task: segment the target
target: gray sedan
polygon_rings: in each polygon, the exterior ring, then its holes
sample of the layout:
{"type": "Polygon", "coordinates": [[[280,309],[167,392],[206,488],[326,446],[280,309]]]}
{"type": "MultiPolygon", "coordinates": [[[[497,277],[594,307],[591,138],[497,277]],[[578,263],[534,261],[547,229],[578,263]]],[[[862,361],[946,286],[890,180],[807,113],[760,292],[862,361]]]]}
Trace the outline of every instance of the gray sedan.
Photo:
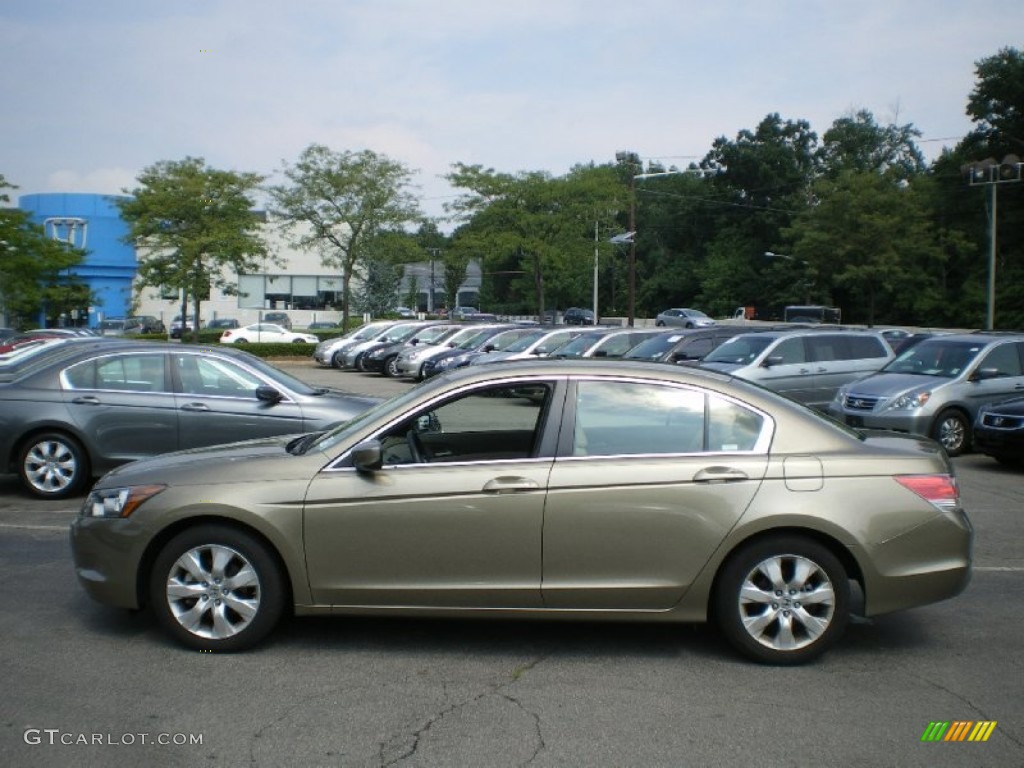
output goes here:
{"type": "Polygon", "coordinates": [[[36,496],[54,499],[82,492],[91,478],[125,462],[172,451],[267,436],[322,430],[346,421],[375,404],[378,400],[313,388],[249,354],[229,348],[214,349],[167,343],[121,341],[102,344],[62,345],[38,356],[0,384],[0,469],[18,474],[26,488],[36,496]]]}
{"type": "Polygon", "coordinates": [[[263,639],[284,615],[394,615],[698,622],[714,616],[735,648],[756,661],[783,664],[807,662],[838,640],[852,610],[851,583],[858,583],[865,615],[882,614],[951,597],[962,591],[970,575],[972,531],[947,457],[938,443],[899,434],[858,434],[766,389],[719,374],[649,363],[534,360],[465,368],[429,380],[330,432],[183,452],[122,466],[97,482],[72,527],[72,546],[79,582],[99,602],[126,608],[151,607],[162,626],[185,646],[205,651],[240,651],[263,639]]]}

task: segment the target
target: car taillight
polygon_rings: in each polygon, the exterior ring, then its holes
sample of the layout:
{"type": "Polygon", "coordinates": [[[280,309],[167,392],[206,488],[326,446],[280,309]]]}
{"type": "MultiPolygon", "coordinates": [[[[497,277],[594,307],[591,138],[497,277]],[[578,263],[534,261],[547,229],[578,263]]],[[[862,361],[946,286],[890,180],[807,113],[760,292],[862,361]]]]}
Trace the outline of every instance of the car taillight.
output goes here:
{"type": "Polygon", "coordinates": [[[233,334],[232,333],[231,330],[225,330],[223,334],[224,336],[229,337],[233,334]]]}
{"type": "Polygon", "coordinates": [[[896,481],[930,503],[943,510],[952,510],[959,507],[959,492],[955,478],[947,474],[936,474],[934,475],[900,475],[893,477],[896,481]]]}

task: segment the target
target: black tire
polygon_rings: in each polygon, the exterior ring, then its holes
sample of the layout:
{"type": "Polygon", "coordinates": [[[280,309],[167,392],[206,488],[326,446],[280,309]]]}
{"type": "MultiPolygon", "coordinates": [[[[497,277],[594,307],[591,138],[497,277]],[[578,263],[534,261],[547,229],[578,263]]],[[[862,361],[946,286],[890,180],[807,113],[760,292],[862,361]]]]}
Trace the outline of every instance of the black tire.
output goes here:
{"type": "Polygon", "coordinates": [[[284,577],[274,557],[265,545],[251,534],[218,524],[207,524],[183,531],[165,545],[154,562],[149,585],[150,604],[158,621],[166,631],[185,646],[202,651],[232,652],[248,649],[264,638],[277,624],[284,612],[286,593],[284,577]],[[179,564],[179,559],[192,552],[195,565],[188,571],[179,564]],[[241,576],[239,583],[233,584],[230,580],[241,576]],[[225,563],[216,563],[214,554],[225,563]]]}
{"type": "Polygon", "coordinates": [[[397,355],[388,358],[384,363],[382,371],[385,376],[389,378],[395,378],[399,376],[400,372],[397,366],[397,355]]]}
{"type": "Polygon", "coordinates": [[[303,344],[308,343],[301,339],[295,339],[291,342],[294,344],[303,344]]]}
{"type": "Polygon", "coordinates": [[[943,445],[948,455],[952,457],[961,455],[968,450],[972,442],[971,424],[967,418],[962,412],[952,409],[947,409],[938,415],[933,425],[931,437],[943,445]]]}
{"type": "Polygon", "coordinates": [[[23,444],[18,453],[17,470],[21,482],[30,493],[38,498],[51,499],[65,498],[82,492],[91,478],[91,469],[87,453],[76,439],[62,432],[52,431],[37,434],[23,444]]]}
{"type": "Polygon", "coordinates": [[[331,358],[331,367],[335,369],[344,369],[344,355],[342,351],[336,351],[331,358]]]}
{"type": "Polygon", "coordinates": [[[656,321],[656,327],[665,327],[665,323],[666,322],[658,320],[660,321],[656,321]]]}
{"type": "Polygon", "coordinates": [[[837,557],[823,545],[804,537],[779,535],[759,540],[734,553],[720,571],[712,604],[718,623],[729,642],[746,657],[761,663],[779,665],[794,665],[804,663],[822,654],[842,636],[849,619],[850,591],[849,578],[837,557]],[[769,578],[768,572],[777,570],[776,578],[769,578]],[[763,600],[753,599],[752,595],[763,595],[763,600]]]}
{"type": "Polygon", "coordinates": [[[239,338],[233,343],[240,344],[247,344],[248,340],[244,338],[239,338]]]}

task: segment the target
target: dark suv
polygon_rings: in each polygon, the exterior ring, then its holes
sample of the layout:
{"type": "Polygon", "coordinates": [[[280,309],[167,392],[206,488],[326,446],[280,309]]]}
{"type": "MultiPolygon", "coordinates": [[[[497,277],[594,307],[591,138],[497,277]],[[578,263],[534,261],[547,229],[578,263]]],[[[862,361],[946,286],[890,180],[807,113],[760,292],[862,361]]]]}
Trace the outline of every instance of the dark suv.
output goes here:
{"type": "Polygon", "coordinates": [[[166,334],[167,330],[163,322],[155,316],[132,316],[125,319],[125,334],[166,334]]]}
{"type": "Polygon", "coordinates": [[[262,322],[276,324],[290,330],[292,329],[292,322],[290,316],[284,312],[278,312],[267,312],[263,314],[262,322]]]}
{"type": "Polygon", "coordinates": [[[592,310],[578,307],[573,307],[566,310],[563,314],[563,323],[569,325],[595,325],[595,318],[592,310]]]}

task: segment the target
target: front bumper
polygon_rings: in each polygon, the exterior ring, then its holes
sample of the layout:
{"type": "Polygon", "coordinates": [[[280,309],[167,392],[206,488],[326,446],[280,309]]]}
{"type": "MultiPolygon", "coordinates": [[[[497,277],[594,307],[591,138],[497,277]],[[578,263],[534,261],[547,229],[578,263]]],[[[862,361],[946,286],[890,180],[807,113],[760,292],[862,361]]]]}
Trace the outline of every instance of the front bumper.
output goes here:
{"type": "Polygon", "coordinates": [[[828,409],[828,413],[834,418],[852,427],[868,429],[885,430],[926,436],[930,434],[933,415],[925,409],[917,409],[909,411],[898,410],[880,411],[860,410],[852,409],[832,403],[828,409]]]}
{"type": "Polygon", "coordinates": [[[142,607],[139,592],[139,564],[148,541],[141,526],[128,519],[114,519],[78,517],[73,521],[70,531],[70,540],[75,570],[79,583],[90,597],[100,603],[120,608],[137,609],[142,607]]]}

